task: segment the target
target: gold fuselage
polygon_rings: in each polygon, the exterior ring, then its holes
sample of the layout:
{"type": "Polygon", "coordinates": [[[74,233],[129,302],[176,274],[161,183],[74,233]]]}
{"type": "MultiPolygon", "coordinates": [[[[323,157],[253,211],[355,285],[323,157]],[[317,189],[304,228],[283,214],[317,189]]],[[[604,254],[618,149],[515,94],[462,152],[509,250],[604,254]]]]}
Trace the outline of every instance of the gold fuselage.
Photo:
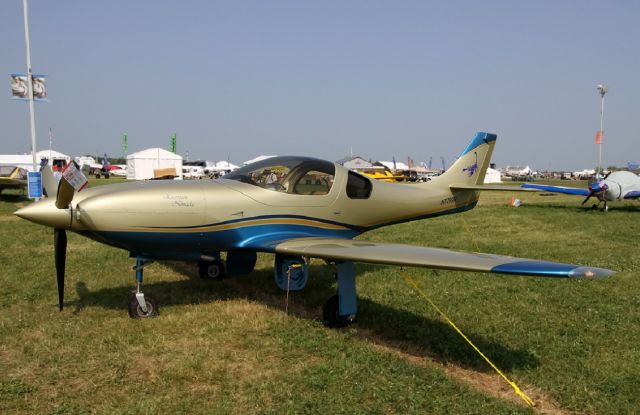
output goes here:
{"type": "Polygon", "coordinates": [[[371,180],[371,195],[365,199],[351,199],[346,192],[348,170],[336,163],[334,183],[326,195],[306,195],[282,193],[234,180],[160,181],[131,182],[88,188],[77,194],[68,209],[56,210],[49,207],[53,202],[50,197],[33,205],[31,209],[40,209],[48,215],[49,226],[71,230],[96,240],[137,253],[163,252],[170,258],[174,252],[191,252],[198,255],[221,250],[250,249],[268,251],[278,242],[295,237],[320,236],[351,238],[365,231],[388,224],[467,210],[473,207],[477,201],[477,193],[472,191],[452,192],[449,188],[430,183],[420,184],[394,184],[371,180]]]}

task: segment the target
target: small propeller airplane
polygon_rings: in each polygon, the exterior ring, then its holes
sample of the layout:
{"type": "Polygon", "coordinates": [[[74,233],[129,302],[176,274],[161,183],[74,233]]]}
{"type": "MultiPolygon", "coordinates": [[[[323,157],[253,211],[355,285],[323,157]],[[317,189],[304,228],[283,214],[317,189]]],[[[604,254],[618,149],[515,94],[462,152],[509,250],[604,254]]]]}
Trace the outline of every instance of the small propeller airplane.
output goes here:
{"type": "Polygon", "coordinates": [[[130,301],[129,314],[133,319],[155,316],[158,311],[157,302],[142,292],[144,266],[155,260],[179,260],[196,262],[202,278],[221,278],[225,271],[220,252],[226,252],[226,270],[231,275],[243,275],[254,271],[258,251],[275,254],[275,283],[283,290],[301,290],[307,282],[309,258],[319,258],[335,265],[338,293],[327,301],[323,309],[323,322],[329,327],[345,327],[353,322],[357,312],[354,262],[505,274],[570,278],[598,278],[613,275],[613,271],[601,268],[418,246],[360,241],[352,239],[367,231],[387,225],[467,211],[475,207],[481,190],[523,190],[517,187],[483,185],[484,177],[496,140],[496,135],[482,132],[476,135],[448,171],[428,182],[417,184],[396,184],[372,180],[332,162],[306,157],[274,157],[245,166],[217,180],[197,181],[140,181],[93,187],[79,192],[71,184],[63,178],[54,193],[55,182],[44,173],[43,182],[51,196],[14,212],[17,216],[53,228],[59,307],[63,308],[67,230],[127,251],[136,259],[136,290],[130,301]]]}
{"type": "Polygon", "coordinates": [[[25,189],[27,186],[27,171],[20,167],[13,165],[0,165],[0,194],[5,189],[25,189]]]}
{"type": "Polygon", "coordinates": [[[600,201],[593,205],[592,208],[596,208],[603,204],[602,211],[608,211],[608,202],[629,199],[636,199],[640,198],[640,176],[628,171],[615,171],[607,173],[602,180],[589,184],[588,189],[559,186],[543,185],[528,183],[522,185],[522,189],[532,189],[545,191],[553,193],[558,193],[574,195],[585,196],[582,205],[587,203],[593,195],[600,201]]]}

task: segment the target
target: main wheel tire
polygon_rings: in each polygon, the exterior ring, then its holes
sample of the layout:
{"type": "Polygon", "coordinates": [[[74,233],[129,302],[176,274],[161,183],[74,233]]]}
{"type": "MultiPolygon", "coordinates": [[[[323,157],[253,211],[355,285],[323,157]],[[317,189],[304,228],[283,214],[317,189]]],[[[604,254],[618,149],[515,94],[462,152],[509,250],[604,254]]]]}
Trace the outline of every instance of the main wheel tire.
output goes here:
{"type": "Polygon", "coordinates": [[[157,302],[152,298],[148,296],[145,296],[145,301],[147,308],[147,312],[144,312],[140,306],[134,294],[131,299],[129,305],[129,317],[136,319],[149,318],[157,316],[159,313],[159,307],[157,302]]]}
{"type": "Polygon", "coordinates": [[[328,299],[323,308],[323,321],[324,325],[330,328],[343,328],[349,326],[355,321],[343,316],[339,315],[339,299],[338,295],[334,295],[328,299]]]}
{"type": "Polygon", "coordinates": [[[199,270],[199,274],[200,278],[204,279],[208,279],[221,280],[225,274],[225,270],[223,262],[220,260],[216,260],[211,262],[202,261],[198,263],[199,270]]]}

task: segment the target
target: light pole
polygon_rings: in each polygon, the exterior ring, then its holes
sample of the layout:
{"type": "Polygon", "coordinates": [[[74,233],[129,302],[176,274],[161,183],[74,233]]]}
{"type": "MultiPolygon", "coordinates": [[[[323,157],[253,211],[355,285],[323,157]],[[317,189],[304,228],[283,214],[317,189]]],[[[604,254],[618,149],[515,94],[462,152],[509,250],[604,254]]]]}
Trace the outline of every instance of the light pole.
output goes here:
{"type": "Polygon", "coordinates": [[[34,106],[33,83],[32,70],[31,66],[30,45],[28,17],[28,7],[27,0],[23,0],[24,27],[25,31],[26,54],[27,66],[27,73],[28,93],[30,120],[31,143],[32,151],[33,171],[38,171],[37,167],[36,152],[36,136],[35,125],[34,106]]]}
{"type": "Polygon", "coordinates": [[[602,144],[604,132],[603,130],[604,108],[605,95],[608,91],[608,87],[604,84],[598,84],[597,89],[601,96],[601,110],[600,125],[600,129],[596,137],[597,138],[596,142],[599,147],[599,156],[598,169],[599,171],[598,173],[601,177],[603,172],[602,165],[602,144]]]}

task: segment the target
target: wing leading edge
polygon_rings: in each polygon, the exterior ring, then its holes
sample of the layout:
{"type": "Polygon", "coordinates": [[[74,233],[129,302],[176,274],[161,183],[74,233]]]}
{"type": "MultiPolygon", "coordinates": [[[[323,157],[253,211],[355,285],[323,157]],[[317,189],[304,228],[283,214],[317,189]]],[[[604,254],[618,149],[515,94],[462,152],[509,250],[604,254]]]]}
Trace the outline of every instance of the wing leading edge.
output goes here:
{"type": "Polygon", "coordinates": [[[507,274],[567,278],[604,278],[616,273],[611,270],[592,267],[488,254],[453,251],[445,249],[397,244],[378,243],[336,238],[325,238],[311,237],[292,239],[278,244],[275,248],[276,253],[312,257],[338,261],[348,261],[390,265],[422,267],[438,269],[483,272],[507,274]]]}

